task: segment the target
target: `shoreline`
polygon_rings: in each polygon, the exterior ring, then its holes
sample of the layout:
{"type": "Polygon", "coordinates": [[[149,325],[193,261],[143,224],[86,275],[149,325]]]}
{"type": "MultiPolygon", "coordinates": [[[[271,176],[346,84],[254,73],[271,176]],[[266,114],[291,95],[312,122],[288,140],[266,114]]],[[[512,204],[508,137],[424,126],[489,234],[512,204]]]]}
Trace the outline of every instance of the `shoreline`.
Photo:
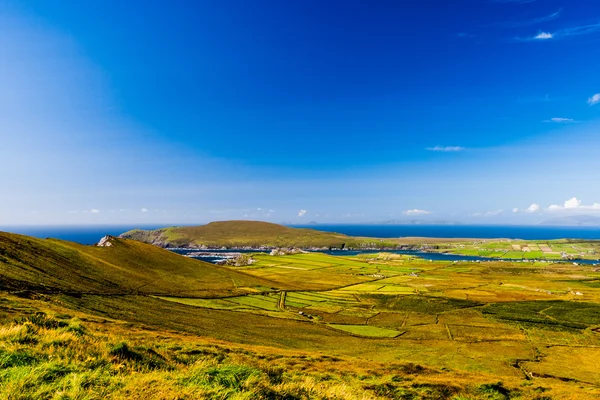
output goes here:
{"type": "MultiPolygon", "coordinates": [[[[594,266],[600,265],[600,259],[585,259],[579,258],[557,259],[549,259],[537,258],[525,259],[484,257],[442,252],[419,250],[387,249],[387,251],[398,254],[412,255],[418,257],[436,261],[471,262],[532,262],[584,264],[594,266]],[[421,256],[428,254],[434,254],[454,258],[454,260],[433,259],[421,256]]],[[[184,256],[192,258],[234,258],[241,255],[256,252],[268,253],[270,251],[279,249],[281,248],[210,248],[199,250],[196,248],[164,248],[167,250],[175,252],[184,256]],[[179,251],[191,252],[186,254],[178,253],[179,251]]],[[[386,251],[379,249],[349,249],[345,250],[337,249],[307,249],[297,248],[298,251],[311,253],[320,252],[327,254],[330,252],[365,252],[366,254],[386,251]]]]}

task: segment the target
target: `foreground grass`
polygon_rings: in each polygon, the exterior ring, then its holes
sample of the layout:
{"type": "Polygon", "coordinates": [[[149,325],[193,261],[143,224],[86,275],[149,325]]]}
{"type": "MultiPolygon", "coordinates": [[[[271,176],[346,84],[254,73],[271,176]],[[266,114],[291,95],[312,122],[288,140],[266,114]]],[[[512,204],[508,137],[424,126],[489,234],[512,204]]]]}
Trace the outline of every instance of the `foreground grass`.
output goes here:
{"type": "Polygon", "coordinates": [[[516,388],[497,382],[485,382],[485,377],[473,377],[453,375],[412,364],[375,364],[342,359],[315,354],[311,355],[273,352],[265,348],[255,349],[202,342],[189,337],[171,336],[163,332],[159,340],[148,333],[128,337],[121,332],[99,332],[85,326],[75,318],[60,315],[52,317],[42,313],[35,313],[0,326],[0,398],[7,399],[280,399],[379,399],[387,398],[408,399],[549,399],[539,394],[548,388],[525,386],[516,388]]]}

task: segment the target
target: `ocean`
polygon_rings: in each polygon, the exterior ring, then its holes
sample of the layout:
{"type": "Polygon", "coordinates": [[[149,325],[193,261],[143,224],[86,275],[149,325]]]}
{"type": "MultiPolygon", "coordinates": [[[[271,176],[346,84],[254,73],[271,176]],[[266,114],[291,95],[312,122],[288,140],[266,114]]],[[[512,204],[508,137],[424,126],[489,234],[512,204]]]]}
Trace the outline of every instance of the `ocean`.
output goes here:
{"type": "Polygon", "coordinates": [[[96,244],[100,239],[106,235],[117,236],[126,231],[137,228],[144,229],[158,229],[166,225],[144,225],[140,226],[128,225],[91,225],[89,226],[0,226],[0,231],[15,233],[41,238],[53,238],[70,241],[87,245],[96,244]]]}
{"type": "Polygon", "coordinates": [[[463,238],[499,238],[533,240],[547,240],[568,238],[573,239],[600,239],[600,227],[536,226],[490,225],[382,225],[350,224],[322,225],[297,225],[293,226],[340,233],[352,236],[360,236],[386,238],[405,237],[463,238]]]}
{"type": "MultiPolygon", "coordinates": [[[[355,224],[317,224],[313,225],[293,225],[293,227],[299,227],[339,233],[355,236],[378,237],[382,238],[405,237],[467,238],[504,238],[534,240],[548,240],[565,238],[576,239],[600,239],[600,227],[526,226],[518,226],[498,225],[494,226],[474,225],[377,225],[355,224]]],[[[0,231],[16,233],[42,238],[48,237],[71,241],[88,245],[97,243],[102,236],[109,235],[117,236],[126,231],[137,228],[144,229],[156,229],[168,225],[101,225],[79,226],[0,226],[0,231]]]]}

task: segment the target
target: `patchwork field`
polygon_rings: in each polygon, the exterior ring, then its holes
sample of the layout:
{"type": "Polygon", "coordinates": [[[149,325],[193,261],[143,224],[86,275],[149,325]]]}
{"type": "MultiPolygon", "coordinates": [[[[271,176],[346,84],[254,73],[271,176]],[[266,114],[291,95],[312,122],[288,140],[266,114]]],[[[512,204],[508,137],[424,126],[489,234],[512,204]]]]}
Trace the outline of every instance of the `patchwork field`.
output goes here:
{"type": "Polygon", "coordinates": [[[575,260],[579,259],[590,260],[599,260],[600,265],[600,241],[560,239],[562,240],[536,241],[512,240],[507,239],[501,240],[496,239],[492,240],[481,240],[457,242],[445,242],[440,239],[435,251],[446,252],[444,253],[467,255],[494,258],[514,259],[563,260],[575,260]]]}
{"type": "Polygon", "coordinates": [[[540,379],[570,380],[593,386],[597,384],[596,369],[590,364],[600,343],[600,278],[593,266],[569,263],[523,262],[516,263],[498,262],[475,263],[469,262],[431,262],[404,255],[382,253],[349,257],[337,257],[320,254],[300,254],[284,256],[253,255],[255,264],[235,269],[284,285],[297,285],[299,290],[239,296],[218,300],[196,300],[166,297],[162,299],[191,305],[300,321],[329,329],[343,335],[363,340],[362,349],[343,353],[383,360],[387,359],[408,360],[445,368],[498,374],[502,376],[522,377],[526,381],[540,379]],[[580,367],[572,363],[568,369],[556,367],[560,349],[569,348],[570,358],[583,360],[580,367]],[[385,355],[368,351],[373,346],[379,348],[385,343],[385,355]]]}

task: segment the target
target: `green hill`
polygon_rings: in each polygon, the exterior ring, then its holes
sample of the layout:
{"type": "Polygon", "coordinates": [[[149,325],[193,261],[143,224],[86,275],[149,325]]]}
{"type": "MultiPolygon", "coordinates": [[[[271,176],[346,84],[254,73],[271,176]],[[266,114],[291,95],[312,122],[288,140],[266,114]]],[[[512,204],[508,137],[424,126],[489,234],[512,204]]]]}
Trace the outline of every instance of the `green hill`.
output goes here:
{"type": "Polygon", "coordinates": [[[31,290],[49,293],[139,294],[163,294],[211,297],[254,292],[258,288],[267,288],[273,286],[271,282],[242,273],[184,257],[151,245],[131,240],[116,238],[109,238],[110,245],[105,247],[87,246],[54,239],[37,239],[25,236],[0,232],[0,290],[31,290]]]}
{"type": "Polygon", "coordinates": [[[221,221],[193,227],[171,227],[154,230],[134,230],[123,233],[120,237],[132,239],[164,247],[200,247],[204,246],[212,248],[223,247],[296,247],[307,248],[314,247],[325,248],[355,247],[366,246],[369,240],[350,237],[346,235],[301,228],[293,228],[271,223],[256,221],[221,221]]]}

